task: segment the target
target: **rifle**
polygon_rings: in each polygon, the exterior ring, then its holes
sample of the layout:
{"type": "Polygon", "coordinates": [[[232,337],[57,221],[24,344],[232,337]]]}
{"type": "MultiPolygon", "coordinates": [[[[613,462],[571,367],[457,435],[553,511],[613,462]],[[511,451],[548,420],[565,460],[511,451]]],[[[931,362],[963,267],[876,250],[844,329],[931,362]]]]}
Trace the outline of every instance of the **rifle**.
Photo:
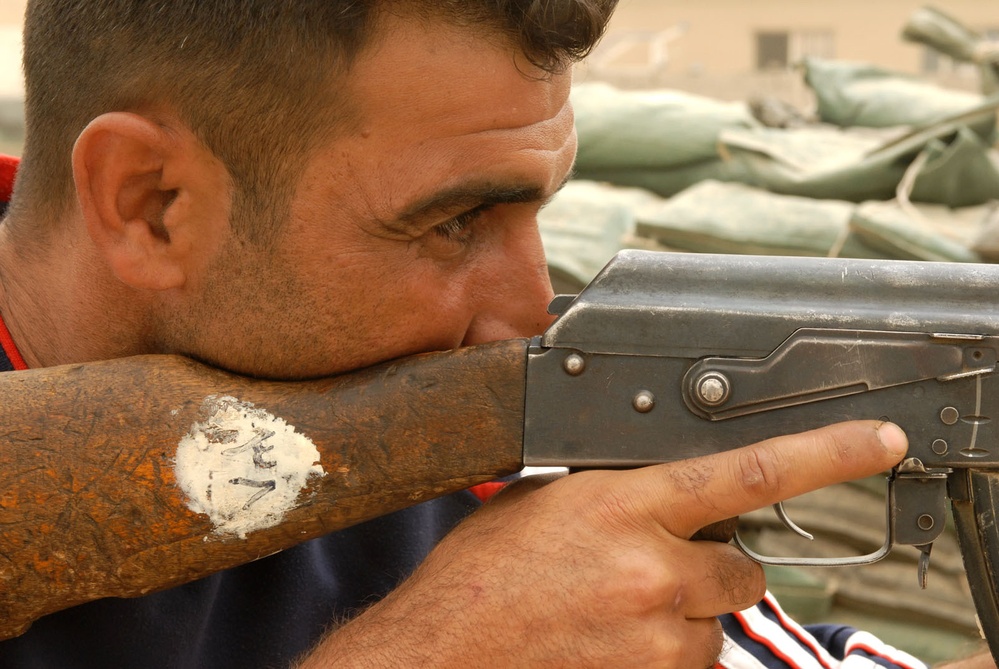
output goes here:
{"type": "MultiPolygon", "coordinates": [[[[633,467],[697,457],[848,419],[880,417],[901,424],[911,440],[908,456],[888,476],[885,543],[870,555],[834,559],[833,564],[860,564],[883,558],[898,543],[920,547],[919,579],[925,582],[930,546],[943,530],[951,503],[978,615],[994,656],[999,658],[999,611],[993,565],[999,565],[999,456],[993,422],[999,375],[999,308],[994,305],[999,266],[864,260],[620,252],[578,296],[557,296],[549,309],[559,317],[541,337],[415,356],[334,378],[299,383],[245,379],[174,356],[147,356],[0,375],[7,419],[0,446],[4,484],[0,499],[0,637],[19,634],[41,615],[99,597],[139,595],[187,582],[373,517],[532,466],[633,467]],[[24,421],[42,410],[46,420],[24,421]]],[[[818,562],[749,553],[770,563],[811,564],[818,562]]]]}

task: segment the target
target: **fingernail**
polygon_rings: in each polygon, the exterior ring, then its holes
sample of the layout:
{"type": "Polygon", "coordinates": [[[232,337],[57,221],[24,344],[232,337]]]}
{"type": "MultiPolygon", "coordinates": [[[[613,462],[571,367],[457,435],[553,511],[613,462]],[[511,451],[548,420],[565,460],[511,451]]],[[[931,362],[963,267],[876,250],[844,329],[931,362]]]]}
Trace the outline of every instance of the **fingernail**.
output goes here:
{"type": "Polygon", "coordinates": [[[876,429],[880,441],[887,451],[896,456],[901,457],[906,453],[908,444],[907,437],[901,428],[893,423],[887,422],[881,422],[876,429]]]}

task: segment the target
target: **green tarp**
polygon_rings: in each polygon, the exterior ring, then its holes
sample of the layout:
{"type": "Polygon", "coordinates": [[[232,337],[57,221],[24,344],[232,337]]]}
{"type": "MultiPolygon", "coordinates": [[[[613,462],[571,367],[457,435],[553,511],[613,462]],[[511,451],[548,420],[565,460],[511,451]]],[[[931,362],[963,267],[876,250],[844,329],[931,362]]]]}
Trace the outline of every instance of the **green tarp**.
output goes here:
{"type": "MultiPolygon", "coordinates": [[[[983,102],[982,95],[961,91],[947,90],[926,81],[894,72],[870,64],[809,58],[804,61],[804,78],[816,95],[818,117],[823,122],[845,127],[885,127],[926,125],[971,110],[983,102]]],[[[995,128],[995,114],[985,113],[969,121],[969,126],[983,138],[990,138],[995,128]]]]}
{"type": "Polygon", "coordinates": [[[908,170],[913,169],[910,200],[961,207],[979,204],[999,197],[999,157],[984,134],[983,118],[993,124],[999,98],[961,97],[959,103],[938,104],[931,124],[910,128],[906,126],[877,130],[866,128],[845,129],[828,124],[785,129],[767,128],[754,121],[744,105],[714,102],[700,97],[661,91],[643,92],[621,91],[604,84],[579,85],[573,93],[579,137],[579,151],[576,168],[580,178],[648,189],[666,198],[704,180],[738,182],[789,195],[856,202],[892,199],[908,170]]]}
{"type": "Polygon", "coordinates": [[[556,292],[576,292],[589,281],[617,251],[627,247],[697,252],[850,257],[971,262],[982,260],[980,249],[995,255],[997,246],[990,224],[997,208],[987,205],[954,209],[940,205],[908,204],[895,201],[869,201],[858,204],[841,200],[824,200],[777,194],[742,184],[704,181],[667,200],[644,190],[578,180],[570,182],[539,215],[539,224],[556,292]]]}

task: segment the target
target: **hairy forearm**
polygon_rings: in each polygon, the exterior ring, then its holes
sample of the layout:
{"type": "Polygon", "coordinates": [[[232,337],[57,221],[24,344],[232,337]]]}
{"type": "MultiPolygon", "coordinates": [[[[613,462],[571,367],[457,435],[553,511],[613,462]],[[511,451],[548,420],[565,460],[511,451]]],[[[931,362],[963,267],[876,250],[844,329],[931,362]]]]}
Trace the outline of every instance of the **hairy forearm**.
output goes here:
{"type": "Polygon", "coordinates": [[[364,667],[374,669],[402,666],[422,667],[430,665],[419,658],[419,649],[413,648],[408,639],[411,635],[404,621],[398,626],[382,619],[375,613],[363,615],[350,623],[326,635],[310,654],[297,665],[297,669],[316,669],[333,667],[351,669],[364,667]]]}
{"type": "Polygon", "coordinates": [[[467,643],[473,635],[456,633],[456,623],[460,621],[461,613],[447,603],[453,599],[446,596],[424,596],[424,591],[434,591],[433,583],[428,584],[418,571],[414,578],[420,585],[414,590],[408,581],[382,600],[348,622],[329,632],[306,658],[301,661],[296,669],[316,669],[334,667],[346,669],[371,669],[405,667],[465,667],[470,650],[461,648],[461,635],[467,643]]]}

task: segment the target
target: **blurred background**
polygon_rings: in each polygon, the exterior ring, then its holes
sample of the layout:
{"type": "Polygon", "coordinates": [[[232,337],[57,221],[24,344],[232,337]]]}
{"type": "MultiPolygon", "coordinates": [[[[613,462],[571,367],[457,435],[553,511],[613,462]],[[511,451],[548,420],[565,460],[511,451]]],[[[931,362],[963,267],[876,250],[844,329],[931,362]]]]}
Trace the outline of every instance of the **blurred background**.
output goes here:
{"type": "MultiPolygon", "coordinates": [[[[900,29],[923,3],[910,0],[837,0],[622,0],[603,42],[584,69],[587,77],[607,80],[623,87],[669,87],[726,100],[739,100],[761,94],[781,95],[791,102],[805,102],[805,91],[795,66],[807,57],[864,61],[904,73],[923,76],[948,87],[977,89],[978,81],[976,68],[941,55],[934,49],[900,40],[900,29]]],[[[999,6],[988,0],[941,0],[933,5],[986,37],[999,37],[999,6]]]]}
{"type": "Polygon", "coordinates": [[[23,116],[21,105],[23,94],[23,84],[20,65],[21,51],[21,27],[26,0],[0,0],[0,153],[19,154],[23,135],[23,116]]]}

